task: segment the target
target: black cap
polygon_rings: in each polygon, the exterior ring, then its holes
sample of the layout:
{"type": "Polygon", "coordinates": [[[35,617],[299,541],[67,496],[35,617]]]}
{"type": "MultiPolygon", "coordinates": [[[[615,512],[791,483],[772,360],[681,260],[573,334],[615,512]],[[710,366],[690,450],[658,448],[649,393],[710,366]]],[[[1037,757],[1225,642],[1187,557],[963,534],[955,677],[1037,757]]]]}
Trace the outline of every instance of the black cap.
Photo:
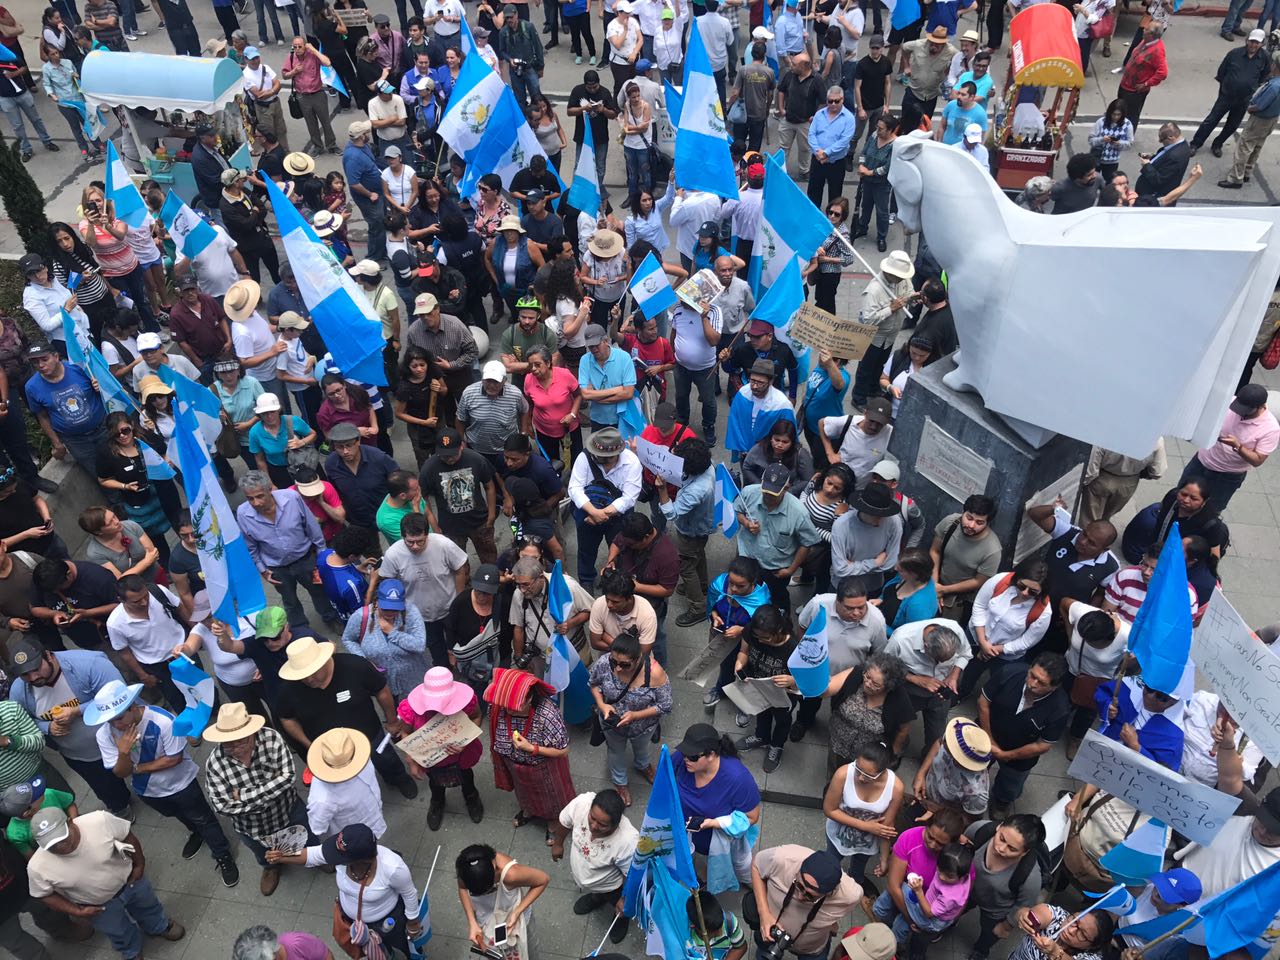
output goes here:
{"type": "Polygon", "coordinates": [[[437,447],[440,452],[452,456],[459,452],[463,439],[461,433],[455,429],[451,428],[446,428],[439,433],[437,437],[437,447]]]}
{"type": "Polygon", "coordinates": [[[202,123],[195,127],[195,137],[200,138],[206,136],[216,134],[216,129],[213,125],[206,123],[202,123]]]}
{"type": "Polygon", "coordinates": [[[864,409],[864,417],[872,422],[884,424],[890,423],[892,419],[892,409],[888,400],[882,397],[869,398],[864,409]]]}
{"type": "Polygon", "coordinates": [[[1280,787],[1276,787],[1268,794],[1258,807],[1255,816],[1269,832],[1280,835],[1280,787]]]}
{"type": "Polygon", "coordinates": [[[18,265],[21,274],[25,277],[32,275],[47,265],[46,261],[39,254],[29,253],[20,258],[18,265]]]}
{"type": "Polygon", "coordinates": [[[536,187],[526,192],[526,202],[536,202],[546,199],[546,192],[540,188],[536,187]]]}
{"type": "Polygon", "coordinates": [[[1250,383],[1241,388],[1237,391],[1235,399],[1230,405],[1229,409],[1234,413],[1242,417],[1250,415],[1255,411],[1265,406],[1268,399],[1268,390],[1260,384],[1250,383]]]}
{"type": "Polygon", "coordinates": [[[48,342],[37,342],[30,345],[26,351],[25,356],[32,359],[42,356],[56,353],[54,349],[48,342]]]}
{"type": "Polygon", "coordinates": [[[472,576],[472,589],[491,595],[498,593],[500,586],[500,573],[498,567],[492,564],[482,564],[472,576]]]}
{"type": "Polygon", "coordinates": [[[505,483],[507,491],[517,508],[524,507],[538,502],[543,499],[536,482],[529,477],[509,477],[505,483]]]}
{"type": "Polygon", "coordinates": [[[824,850],[811,853],[801,864],[801,873],[811,876],[814,881],[818,892],[824,894],[834,891],[839,885],[842,879],[842,873],[840,860],[830,852],[824,850]]]}
{"type": "Polygon", "coordinates": [[[184,290],[198,288],[198,280],[194,273],[185,273],[178,281],[177,284],[179,291],[184,290]]]}
{"type": "Polygon", "coordinates": [[[790,482],[790,471],[782,463],[771,463],[766,467],[762,476],[761,487],[763,493],[774,495],[782,494],[787,488],[790,482]]]}
{"type": "Polygon", "coordinates": [[[715,221],[707,220],[701,225],[698,232],[698,236],[702,238],[707,238],[719,236],[720,231],[719,224],[715,221]]]}
{"type": "Polygon", "coordinates": [[[691,758],[712,751],[719,751],[721,743],[721,735],[713,725],[706,723],[695,723],[687,729],[682,740],[676,748],[684,757],[691,758]]]}
{"type": "Polygon", "coordinates": [[[10,640],[8,646],[9,658],[13,668],[13,673],[20,675],[36,668],[41,660],[45,647],[37,640],[31,636],[23,634],[15,634],[10,640]]]}
{"type": "Polygon", "coordinates": [[[355,862],[374,859],[377,854],[377,844],[376,839],[370,827],[362,822],[345,827],[336,835],[322,843],[322,853],[326,863],[333,865],[343,865],[355,862]]]}

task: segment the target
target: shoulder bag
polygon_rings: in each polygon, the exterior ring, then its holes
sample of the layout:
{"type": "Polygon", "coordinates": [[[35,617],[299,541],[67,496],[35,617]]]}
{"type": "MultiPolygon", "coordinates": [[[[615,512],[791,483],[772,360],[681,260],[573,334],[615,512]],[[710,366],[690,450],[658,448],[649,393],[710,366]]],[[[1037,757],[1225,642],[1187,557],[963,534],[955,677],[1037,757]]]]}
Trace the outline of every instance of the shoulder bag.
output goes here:
{"type": "MultiPolygon", "coordinates": [[[[604,730],[598,710],[593,710],[591,719],[590,746],[600,746],[605,740],[604,730]]],[[[606,705],[615,706],[621,699],[625,697],[639,676],[641,671],[637,669],[635,673],[619,695],[613,700],[606,700],[606,705]]],[[[644,673],[647,685],[649,683],[651,670],[650,654],[646,654],[644,660],[644,673]]]]}
{"type": "MultiPolygon", "coordinates": [[[[313,443],[296,449],[286,449],[286,456],[287,468],[291,476],[296,477],[297,472],[303,469],[316,470],[320,467],[320,456],[313,443]]],[[[281,417],[287,433],[288,440],[294,439],[294,433],[291,422],[291,415],[285,414],[281,417]]]]}

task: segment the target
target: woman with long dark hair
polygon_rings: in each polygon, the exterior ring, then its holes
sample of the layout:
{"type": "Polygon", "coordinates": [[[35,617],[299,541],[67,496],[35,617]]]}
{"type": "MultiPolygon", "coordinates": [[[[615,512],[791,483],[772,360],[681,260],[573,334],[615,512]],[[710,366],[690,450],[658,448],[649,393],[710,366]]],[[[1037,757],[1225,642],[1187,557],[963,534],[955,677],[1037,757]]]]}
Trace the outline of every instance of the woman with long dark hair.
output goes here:
{"type": "Polygon", "coordinates": [[[439,242],[437,257],[443,264],[459,271],[465,280],[465,315],[459,318],[466,324],[488,331],[488,322],[483,302],[491,287],[489,275],[485,268],[485,243],[477,232],[469,228],[461,211],[450,202],[446,201],[440,217],[437,238],[439,242]]]}
{"type": "Polygon", "coordinates": [[[98,451],[96,472],[99,485],[112,496],[117,496],[122,500],[129,518],[139,524],[152,540],[158,550],[161,565],[168,566],[169,551],[166,537],[181,512],[181,502],[173,479],[150,480],[141,444],[127,414],[117,411],[107,415],[104,424],[107,438],[98,451]]]}
{"type": "Polygon", "coordinates": [[[801,572],[793,582],[797,585],[816,581],[816,594],[832,593],[830,543],[831,529],[835,521],[850,509],[848,499],[855,489],[855,478],[852,470],[842,462],[828,466],[810,480],[800,496],[801,502],[822,538],[820,542],[812,546],[801,572]]]}
{"type": "Polygon", "coordinates": [[[455,861],[459,896],[468,924],[468,941],[481,951],[494,947],[496,941],[495,932],[498,926],[505,928],[505,944],[499,951],[503,955],[532,956],[533,921],[532,906],[548,887],[550,878],[541,870],[519,864],[516,860],[483,844],[474,844],[464,848],[455,861]]]}
{"type": "Polygon", "coordinates": [[[754,445],[743,462],[742,473],[744,484],[756,484],[761,482],[766,467],[773,463],[780,463],[788,469],[790,476],[789,493],[797,498],[801,496],[805,485],[814,474],[811,454],[799,442],[795,424],[789,420],[779,420],[773,425],[768,434],[754,445]]]}
{"type": "Polygon", "coordinates": [[[83,309],[88,318],[90,333],[95,342],[100,341],[105,322],[116,314],[115,292],[103,274],[97,258],[74,228],[64,222],[51,223],[49,233],[52,274],[63,287],[67,287],[69,278],[74,274],[80,278],[75,291],[78,306],[83,309]]]}
{"type": "Polygon", "coordinates": [[[434,364],[429,352],[417,347],[409,347],[401,361],[394,403],[395,417],[405,423],[419,470],[434,451],[436,428],[439,422],[439,411],[431,408],[439,405],[440,399],[432,385],[434,364]]]}
{"type": "Polygon", "coordinates": [[[1125,528],[1121,547],[1125,560],[1130,563],[1139,563],[1148,546],[1155,546],[1158,553],[1176,522],[1181,537],[1200,536],[1206,540],[1215,556],[1220,557],[1230,540],[1228,527],[1211,503],[1209,485],[1203,478],[1191,477],[1166,493],[1161,501],[1144,507],[1125,528]]]}

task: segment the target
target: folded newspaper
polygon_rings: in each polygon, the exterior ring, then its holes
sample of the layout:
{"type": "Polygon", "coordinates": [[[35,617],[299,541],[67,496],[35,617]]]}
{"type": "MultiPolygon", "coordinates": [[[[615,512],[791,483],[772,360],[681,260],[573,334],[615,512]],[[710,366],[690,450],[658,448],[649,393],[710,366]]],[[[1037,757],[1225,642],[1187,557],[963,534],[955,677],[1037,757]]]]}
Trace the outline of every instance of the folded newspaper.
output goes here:
{"type": "Polygon", "coordinates": [[[709,304],[715,300],[723,291],[723,287],[712,269],[703,268],[691,276],[676,288],[676,295],[682,302],[699,311],[704,303],[709,304]]]}
{"type": "Polygon", "coordinates": [[[792,704],[787,690],[774,684],[771,678],[743,678],[725,687],[723,692],[739,709],[749,716],[755,716],[768,709],[788,707],[792,704]]]}

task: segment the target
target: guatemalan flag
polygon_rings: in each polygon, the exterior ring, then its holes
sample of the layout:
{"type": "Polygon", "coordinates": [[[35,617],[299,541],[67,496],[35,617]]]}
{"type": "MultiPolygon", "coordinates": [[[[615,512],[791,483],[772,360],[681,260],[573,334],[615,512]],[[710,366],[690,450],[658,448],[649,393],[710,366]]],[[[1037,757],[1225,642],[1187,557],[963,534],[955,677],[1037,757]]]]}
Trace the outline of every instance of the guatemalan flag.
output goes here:
{"type": "Polygon", "coordinates": [[[774,326],[776,339],[790,347],[797,358],[797,370],[795,375],[801,381],[807,379],[810,366],[811,348],[793,342],[789,334],[789,328],[795,313],[803,303],[805,295],[800,260],[794,256],[784,267],[776,282],[769,286],[751,314],[751,320],[759,319],[774,326]]]}
{"type": "Polygon", "coordinates": [[[736,513],[733,506],[740,492],[726,466],[722,463],[715,464],[714,502],[714,513],[718,524],[727,538],[732,539],[736,536],[738,525],[736,513]]]}
{"type": "Polygon", "coordinates": [[[1104,910],[1116,916],[1126,916],[1133,913],[1137,908],[1137,903],[1134,898],[1123,885],[1117,884],[1099,896],[1086,891],[1086,896],[1095,898],[1094,902],[1076,916],[1076,920],[1096,910],[1104,910]]]}
{"type": "Polygon", "coordinates": [[[682,189],[706,191],[728,199],[738,199],[737,179],[729,147],[724,115],[709,58],[695,19],[690,35],[684,67],[683,101],[677,126],[675,148],[676,185],[682,189]]]}
{"type": "Polygon", "coordinates": [[[921,19],[923,15],[919,0],[883,0],[884,5],[891,11],[891,26],[896,29],[902,30],[921,19]]]}
{"type": "Polygon", "coordinates": [[[1143,885],[1153,875],[1161,870],[1168,839],[1168,827],[1158,819],[1152,819],[1137,827],[1101,858],[1100,863],[1119,884],[1136,886],[1143,885]]]}
{"type": "Polygon", "coordinates": [[[158,370],[161,380],[175,391],[176,402],[175,407],[185,407],[192,410],[208,449],[212,450],[215,442],[222,429],[221,415],[222,409],[221,402],[210,389],[178,372],[169,364],[162,364],[158,370]]]}
{"type": "Polygon", "coordinates": [[[664,78],[664,86],[665,100],[669,118],[672,124],[678,126],[683,104],[683,93],[672,85],[670,81],[664,78]]]}
{"type": "Polygon", "coordinates": [[[108,141],[106,151],[106,165],[104,179],[106,196],[114,203],[117,218],[134,228],[140,228],[149,220],[150,214],[137,187],[127,171],[113,141],[108,141]]]}
{"type": "Polygon", "coordinates": [[[637,307],[646,319],[652,319],[666,310],[677,307],[678,299],[659,260],[649,251],[634,273],[628,286],[637,307]]]}
{"type": "Polygon", "coordinates": [[[1176,520],[1166,539],[1143,601],[1130,629],[1128,647],[1141,665],[1144,685],[1167,694],[1176,695],[1188,668],[1193,630],[1192,615],[1188,599],[1188,582],[1180,532],[1176,520]]]}
{"type": "Polygon", "coordinates": [[[649,425],[642,408],[638,391],[631,399],[620,404],[618,410],[618,430],[623,440],[627,441],[640,436],[644,429],[649,425]]]}
{"type": "Polygon", "coordinates": [[[806,264],[826,240],[832,229],[829,221],[785,171],[785,159],[780,163],[776,157],[767,157],[761,217],[748,278],[758,301],[790,262],[797,257],[806,264]]]}
{"type": "Polygon", "coordinates": [[[349,379],[380,386],[387,385],[384,371],[382,326],[368,298],[334,256],[330,248],[318,239],[310,226],[278,187],[268,178],[266,184],[280,231],[286,256],[293,269],[300,293],[314,323],[344,375],[349,379]]]}
{"type": "Polygon", "coordinates": [[[635,918],[646,933],[646,954],[677,959],[685,956],[684,945],[691,932],[685,905],[691,892],[699,883],[694,869],[691,846],[668,747],[664,744],[661,748],[653,785],[639,832],[639,839],[623,889],[624,915],[635,918]]]}
{"type": "Polygon", "coordinates": [[[169,663],[170,676],[186,701],[186,706],[173,722],[173,734],[179,737],[200,737],[209,722],[215,697],[214,679],[186,656],[179,656],[169,663]]]}
{"type": "Polygon", "coordinates": [[[193,410],[180,401],[175,410],[176,429],[174,436],[194,530],[197,550],[213,616],[227,624],[236,624],[239,616],[246,616],[266,608],[266,602],[261,579],[251,558],[234,515],[221,488],[205,444],[201,440],[199,423],[193,410]]]}
{"type": "MultiPolygon", "coordinates": [[[[559,693],[564,693],[563,711],[566,722],[573,724],[585,722],[591,715],[595,702],[590,692],[588,670],[569,639],[558,632],[553,635],[549,652],[545,681],[559,693]]],[[[573,597],[564,574],[561,560],[555,562],[548,586],[548,613],[555,623],[565,623],[573,614],[573,597]]]]}
{"type": "Polygon", "coordinates": [[[426,956],[426,946],[432,937],[433,933],[430,915],[430,904],[428,888],[425,884],[420,895],[419,908],[416,917],[421,927],[421,934],[409,940],[410,955],[413,960],[420,960],[426,956]]]}
{"type": "Polygon", "coordinates": [[[100,107],[90,108],[84,99],[65,98],[59,102],[59,106],[66,106],[75,110],[80,116],[82,130],[90,140],[101,142],[105,137],[108,119],[100,107]]]}
{"type": "MultiPolygon", "coordinates": [[[[1194,909],[1204,922],[1191,939],[1205,944],[1211,957],[1221,957],[1243,947],[1249,947],[1249,952],[1257,957],[1263,956],[1273,944],[1264,938],[1274,927],[1280,907],[1280,862],[1273,862],[1269,867],[1253,875],[1194,909]]],[[[1270,932],[1270,939],[1274,939],[1274,932],[1270,932]]]]}
{"type": "Polygon", "coordinates": [[[174,469],[161,455],[143,441],[137,439],[137,444],[142,454],[148,479],[153,480],[172,480],[176,475],[174,469]]]}
{"type": "Polygon", "coordinates": [[[492,172],[498,176],[506,190],[517,172],[527,167],[532,156],[542,156],[548,160],[547,169],[555,177],[563,194],[565,185],[546,155],[516,98],[510,89],[504,86],[482,137],[467,161],[467,170],[458,188],[461,196],[474,196],[480,177],[486,172],[492,172]]]}
{"type": "Polygon", "coordinates": [[[828,640],[827,615],[825,607],[819,605],[817,614],[788,659],[787,666],[802,696],[809,698],[821,697],[828,688],[831,679],[828,640]]]}
{"type": "Polygon", "coordinates": [[[749,385],[744,385],[734,396],[731,403],[725,439],[725,448],[737,454],[743,455],[768,434],[776,422],[785,420],[795,423],[794,411],[786,395],[771,385],[764,398],[756,398],[749,385]]]}
{"type": "Polygon", "coordinates": [[[509,90],[501,79],[481,57],[468,57],[464,60],[449,100],[449,106],[438,128],[439,135],[453,150],[464,157],[469,168],[472,164],[472,155],[480,143],[498,104],[503,90],[509,90]]]}
{"type": "Polygon", "coordinates": [[[69,360],[84,369],[88,369],[88,361],[87,352],[92,346],[87,333],[71,314],[64,307],[61,311],[62,327],[67,348],[69,360]]]}
{"type": "Polygon", "coordinates": [[[97,380],[99,391],[106,406],[109,411],[136,412],[139,408],[132,395],[128,393],[112,373],[104,357],[96,347],[90,346],[87,356],[89,373],[97,380]]]}
{"type": "Polygon", "coordinates": [[[596,153],[591,123],[583,123],[584,139],[578,149],[572,182],[567,192],[562,195],[560,205],[562,209],[566,205],[594,216],[599,209],[601,202],[601,189],[598,180],[596,164],[596,153]]]}
{"type": "Polygon", "coordinates": [[[179,253],[189,259],[193,259],[197,256],[217,238],[217,233],[213,226],[202,218],[171,189],[161,210],[162,222],[174,241],[179,253]]]}

